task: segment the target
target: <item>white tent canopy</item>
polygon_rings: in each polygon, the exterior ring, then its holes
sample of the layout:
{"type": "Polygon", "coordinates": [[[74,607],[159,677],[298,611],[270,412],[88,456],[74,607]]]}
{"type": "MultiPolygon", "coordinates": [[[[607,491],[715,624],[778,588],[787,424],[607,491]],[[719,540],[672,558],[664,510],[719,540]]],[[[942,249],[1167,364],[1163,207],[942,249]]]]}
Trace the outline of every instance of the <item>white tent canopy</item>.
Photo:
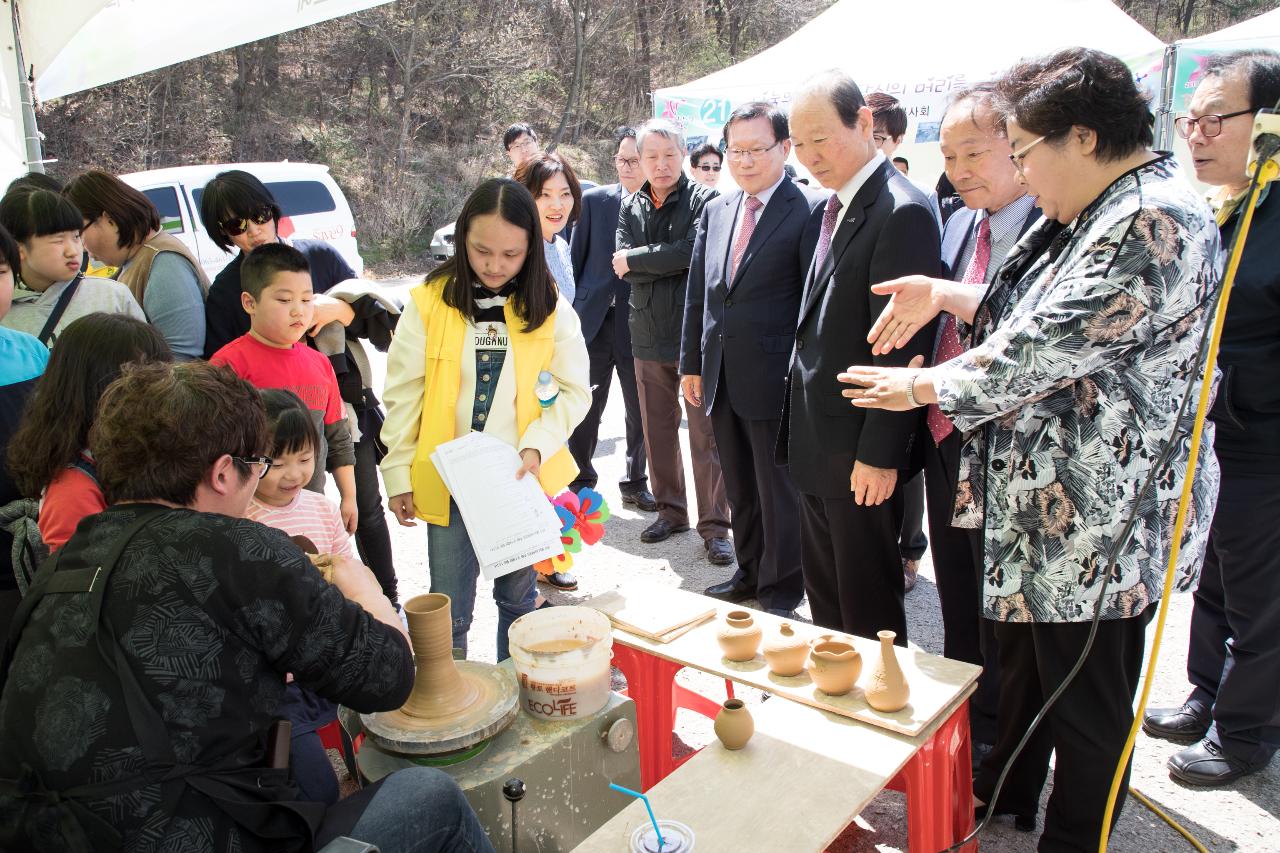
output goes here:
{"type": "MultiPolygon", "coordinates": [[[[953,0],[911,0],[890,4],[880,0],[841,0],[787,39],[737,64],[686,84],[655,92],[655,115],[674,119],[685,127],[687,141],[719,139],[721,126],[736,105],[759,99],[787,105],[793,92],[809,75],[834,66],[847,71],[866,93],[883,90],[898,97],[911,118],[902,153],[916,161],[910,145],[935,141],[940,114],[948,93],[996,75],[1020,59],[1075,45],[1086,45],[1126,58],[1149,54],[1158,59],[1164,44],[1109,0],[974,0],[959,7],[953,0]]],[[[927,155],[941,169],[935,145],[927,155]]]]}

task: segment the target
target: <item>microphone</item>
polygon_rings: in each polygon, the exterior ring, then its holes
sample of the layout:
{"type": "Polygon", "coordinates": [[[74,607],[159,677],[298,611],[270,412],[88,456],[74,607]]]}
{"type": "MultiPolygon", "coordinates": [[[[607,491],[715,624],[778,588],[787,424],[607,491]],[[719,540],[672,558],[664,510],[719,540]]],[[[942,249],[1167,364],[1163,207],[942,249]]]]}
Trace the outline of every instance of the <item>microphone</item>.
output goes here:
{"type": "Polygon", "coordinates": [[[1277,154],[1280,150],[1280,114],[1273,109],[1263,109],[1256,114],[1252,133],[1250,158],[1247,170],[1251,176],[1259,168],[1258,164],[1264,164],[1259,181],[1265,183],[1274,180],[1280,173],[1280,160],[1277,160],[1277,154]]]}

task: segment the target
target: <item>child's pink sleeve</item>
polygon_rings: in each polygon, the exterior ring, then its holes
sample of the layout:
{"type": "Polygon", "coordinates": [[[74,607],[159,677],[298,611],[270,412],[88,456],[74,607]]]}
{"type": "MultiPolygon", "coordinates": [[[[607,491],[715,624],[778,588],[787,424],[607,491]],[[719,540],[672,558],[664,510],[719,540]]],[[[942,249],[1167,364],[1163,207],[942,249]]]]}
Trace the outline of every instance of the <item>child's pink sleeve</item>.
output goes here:
{"type": "Polygon", "coordinates": [[[326,497],[325,502],[331,535],[332,553],[339,554],[347,558],[356,559],[351,542],[351,537],[346,531],[339,508],[326,497]]]}

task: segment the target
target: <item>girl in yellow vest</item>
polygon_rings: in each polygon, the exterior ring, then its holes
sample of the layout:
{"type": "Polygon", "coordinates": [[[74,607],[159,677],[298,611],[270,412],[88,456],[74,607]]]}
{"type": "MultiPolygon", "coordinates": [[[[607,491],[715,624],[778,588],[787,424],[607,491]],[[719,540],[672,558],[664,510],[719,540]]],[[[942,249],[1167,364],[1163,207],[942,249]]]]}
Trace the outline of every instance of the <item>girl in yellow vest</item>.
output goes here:
{"type": "MultiPolygon", "coordinates": [[[[428,522],[428,554],[432,591],[448,594],[452,600],[454,647],[465,650],[474,605],[478,564],[464,522],[429,457],[438,445],[476,429],[506,441],[518,450],[523,464],[512,477],[537,476],[545,492],[554,496],[566,488],[578,471],[564,443],[591,406],[587,352],[576,313],[560,294],[545,262],[538,210],[530,193],[521,184],[506,178],[484,181],[466,201],[455,228],[456,254],[411,291],[389,352],[384,400],[388,414],[381,434],[389,450],[381,465],[391,509],[402,526],[414,526],[416,517],[428,522]],[[542,407],[534,391],[541,371],[549,371],[560,388],[550,406],[542,407]]],[[[497,660],[508,657],[507,631],[512,621],[535,608],[535,573],[530,566],[496,579],[493,594],[498,607],[497,660]]]]}

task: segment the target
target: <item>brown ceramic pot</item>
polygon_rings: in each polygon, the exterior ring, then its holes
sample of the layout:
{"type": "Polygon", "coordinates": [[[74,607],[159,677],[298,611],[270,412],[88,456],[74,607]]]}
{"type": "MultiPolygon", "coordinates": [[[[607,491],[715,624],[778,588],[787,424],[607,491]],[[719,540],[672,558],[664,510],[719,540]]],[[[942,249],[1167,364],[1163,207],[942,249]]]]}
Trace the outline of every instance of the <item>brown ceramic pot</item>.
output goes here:
{"type": "Polygon", "coordinates": [[[803,670],[808,651],[808,645],[801,637],[797,635],[789,622],[782,622],[777,631],[771,633],[764,643],[763,653],[770,669],[775,675],[786,677],[799,675],[803,670]]]}
{"type": "Polygon", "coordinates": [[[714,721],[714,732],[726,749],[737,750],[745,746],[754,733],[754,722],[742,699],[728,699],[723,704],[714,721]]]}
{"type": "Polygon", "coordinates": [[[910,694],[909,686],[897,659],[893,642],[896,636],[895,632],[886,630],[877,633],[881,645],[879,654],[870,672],[869,678],[864,690],[868,704],[878,711],[891,713],[900,710],[907,704],[910,694]]]}
{"type": "Polygon", "coordinates": [[[834,640],[829,640],[812,645],[808,667],[809,673],[818,689],[829,695],[837,696],[850,692],[862,670],[862,660],[860,654],[850,643],[834,640]]]}
{"type": "Polygon", "coordinates": [[[430,719],[449,717],[470,706],[477,699],[478,689],[475,684],[463,679],[457,670],[452,654],[451,600],[446,594],[432,593],[411,598],[403,605],[414,655],[416,673],[414,686],[410,696],[400,711],[410,717],[430,719]]]}
{"type": "Polygon", "coordinates": [[[744,610],[736,610],[727,613],[717,633],[717,638],[725,657],[731,661],[743,662],[752,660],[755,656],[762,636],[762,628],[755,623],[751,614],[744,610]]]}

